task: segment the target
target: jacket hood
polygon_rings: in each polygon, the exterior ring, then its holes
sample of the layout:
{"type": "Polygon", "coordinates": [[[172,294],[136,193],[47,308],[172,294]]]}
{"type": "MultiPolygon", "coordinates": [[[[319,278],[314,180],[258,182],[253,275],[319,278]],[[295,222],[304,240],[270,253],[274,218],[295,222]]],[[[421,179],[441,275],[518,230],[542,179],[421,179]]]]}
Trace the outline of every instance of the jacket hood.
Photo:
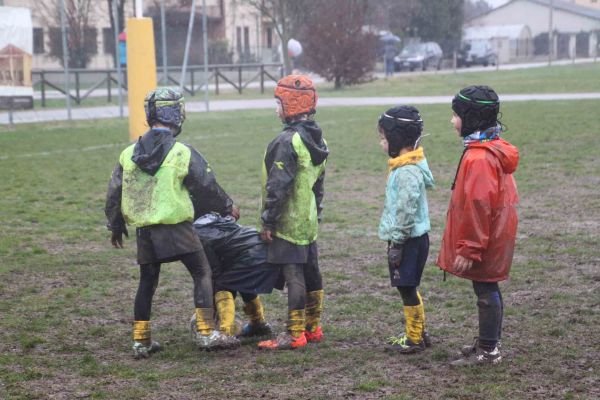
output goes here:
{"type": "Polygon", "coordinates": [[[485,149],[494,155],[499,161],[502,167],[504,173],[511,174],[516,171],[519,160],[519,152],[517,147],[502,139],[498,139],[487,142],[470,144],[468,148],[481,148],[485,149]]]}
{"type": "Polygon", "coordinates": [[[419,161],[416,165],[420,170],[422,173],[425,185],[426,188],[430,188],[434,187],[434,183],[435,183],[432,173],[430,170],[426,159],[422,159],[424,160],[419,161]]]}
{"type": "Polygon", "coordinates": [[[322,130],[315,121],[307,120],[303,120],[288,124],[287,127],[298,132],[304,144],[310,153],[311,159],[314,165],[320,165],[327,159],[329,152],[327,145],[323,139],[322,130]]]}
{"type": "Polygon", "coordinates": [[[132,160],[141,170],[153,176],[158,170],[171,149],[175,143],[175,138],[169,129],[151,129],[138,139],[133,151],[132,160]]]}

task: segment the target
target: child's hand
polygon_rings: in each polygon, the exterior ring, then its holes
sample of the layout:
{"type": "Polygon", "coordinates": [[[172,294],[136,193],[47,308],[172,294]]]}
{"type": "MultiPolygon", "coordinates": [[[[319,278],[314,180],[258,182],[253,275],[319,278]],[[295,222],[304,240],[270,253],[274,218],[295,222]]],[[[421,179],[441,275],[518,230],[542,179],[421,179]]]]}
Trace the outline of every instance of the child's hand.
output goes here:
{"type": "Polygon", "coordinates": [[[267,229],[264,229],[260,232],[260,236],[263,241],[267,243],[271,243],[273,240],[272,235],[272,231],[271,231],[267,229]]]}
{"type": "Polygon", "coordinates": [[[113,231],[111,235],[111,244],[116,248],[123,248],[123,233],[119,231],[113,231]]]}
{"type": "Polygon", "coordinates": [[[402,258],[403,249],[401,246],[395,245],[395,247],[391,247],[388,252],[388,263],[391,267],[395,268],[399,268],[402,258]]]}
{"type": "Polygon", "coordinates": [[[234,205],[232,206],[231,215],[236,221],[239,220],[240,216],[240,210],[238,206],[234,205]]]}
{"type": "Polygon", "coordinates": [[[460,255],[457,255],[454,261],[453,267],[455,271],[460,273],[465,272],[472,268],[473,264],[473,260],[469,259],[466,258],[460,255]]]}

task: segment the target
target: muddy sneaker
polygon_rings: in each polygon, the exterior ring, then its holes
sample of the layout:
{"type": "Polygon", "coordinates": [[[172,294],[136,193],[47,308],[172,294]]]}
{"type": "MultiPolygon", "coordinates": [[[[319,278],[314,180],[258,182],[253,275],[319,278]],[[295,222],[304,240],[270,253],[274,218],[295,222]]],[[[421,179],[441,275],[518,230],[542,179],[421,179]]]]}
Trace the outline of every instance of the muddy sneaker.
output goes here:
{"type": "Polygon", "coordinates": [[[458,367],[466,366],[483,365],[496,365],[502,362],[502,358],[499,350],[496,346],[493,351],[486,351],[480,348],[477,348],[476,352],[471,356],[461,358],[452,362],[451,361],[451,366],[458,367]]]}
{"type": "Polygon", "coordinates": [[[258,345],[259,349],[282,350],[289,350],[298,348],[303,347],[307,345],[307,341],[304,332],[297,338],[293,336],[287,332],[283,332],[278,335],[276,339],[263,341],[259,342],[258,345]]]}
{"type": "MultiPolygon", "coordinates": [[[[477,352],[478,344],[478,337],[474,337],[473,342],[472,344],[463,346],[460,350],[460,352],[463,356],[467,357],[476,353],[477,352]]],[[[500,350],[502,346],[501,345],[501,341],[497,341],[496,347],[500,350]]]]}
{"type": "Polygon", "coordinates": [[[385,346],[385,350],[389,352],[397,352],[403,354],[410,354],[420,352],[425,349],[425,343],[423,339],[420,343],[414,343],[405,335],[405,334],[399,337],[392,337],[388,338],[388,345],[385,346]]]}
{"type": "Polygon", "coordinates": [[[321,326],[318,326],[314,333],[308,330],[307,329],[304,333],[306,337],[307,342],[321,342],[324,338],[324,337],[321,326]]]}
{"type": "Polygon", "coordinates": [[[426,348],[428,348],[432,346],[432,340],[430,336],[427,331],[424,331],[422,335],[422,340],[426,348]]]}
{"type": "Polygon", "coordinates": [[[151,354],[159,351],[162,349],[159,343],[155,341],[151,341],[149,345],[142,343],[143,342],[134,341],[132,348],[133,352],[133,356],[135,359],[148,358],[151,354]]]}
{"type": "Polygon", "coordinates": [[[239,347],[240,343],[235,337],[228,335],[216,330],[214,330],[208,335],[203,335],[196,331],[194,339],[198,348],[201,350],[212,351],[210,350],[227,349],[239,347]]]}
{"type": "Polygon", "coordinates": [[[222,334],[219,340],[218,348],[221,349],[227,350],[228,349],[233,349],[237,348],[241,346],[241,341],[236,337],[232,335],[222,334]]]}
{"type": "Polygon", "coordinates": [[[247,323],[243,326],[240,334],[238,335],[241,337],[271,337],[273,334],[272,328],[270,324],[265,322],[259,323],[247,323]]]}

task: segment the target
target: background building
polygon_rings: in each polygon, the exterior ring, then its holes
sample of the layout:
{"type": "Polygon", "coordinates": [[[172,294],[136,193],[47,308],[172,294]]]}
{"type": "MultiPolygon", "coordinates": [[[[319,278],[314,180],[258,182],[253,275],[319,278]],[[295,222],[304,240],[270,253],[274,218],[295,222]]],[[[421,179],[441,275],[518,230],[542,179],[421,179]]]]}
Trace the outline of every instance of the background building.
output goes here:
{"type": "MultiPolygon", "coordinates": [[[[548,54],[548,37],[551,0],[512,0],[492,10],[465,23],[465,28],[469,31],[486,30],[491,31],[496,30],[500,32],[503,25],[524,26],[530,30],[532,43],[528,44],[523,40],[527,37],[520,34],[507,41],[510,48],[509,54],[511,59],[518,58],[524,53],[524,49],[533,49],[533,55],[543,56],[548,54]]],[[[595,4],[593,0],[580,0],[572,1],[554,0],[552,13],[553,41],[551,45],[552,53],[556,58],[589,57],[595,56],[598,51],[598,34],[600,30],[600,9],[586,7],[580,4],[595,4]]]]}
{"type": "MultiPolygon", "coordinates": [[[[278,37],[272,24],[262,17],[256,9],[242,0],[206,0],[207,27],[209,42],[209,61],[212,65],[216,63],[259,62],[280,62],[278,37]]],[[[33,68],[38,69],[60,68],[62,64],[56,53],[62,54],[62,49],[52,50],[52,41],[60,40],[60,22],[58,11],[59,0],[0,0],[0,5],[27,8],[31,10],[33,27],[33,68]]],[[[82,38],[90,58],[85,64],[87,68],[101,69],[114,67],[114,36],[108,6],[108,1],[88,0],[89,6],[87,25],[82,31],[82,38]]],[[[169,65],[181,65],[183,58],[191,4],[191,0],[165,0],[166,29],[167,37],[167,60],[169,65]]],[[[202,35],[202,0],[197,0],[189,61],[191,65],[204,63],[204,53],[202,35]]],[[[152,18],[154,22],[155,42],[158,66],[162,66],[162,42],[161,37],[160,0],[144,0],[144,16],[152,18]]],[[[124,11],[125,20],[134,15],[134,0],[125,0],[124,11]]],[[[64,0],[67,5],[71,0],[64,0]]]]}

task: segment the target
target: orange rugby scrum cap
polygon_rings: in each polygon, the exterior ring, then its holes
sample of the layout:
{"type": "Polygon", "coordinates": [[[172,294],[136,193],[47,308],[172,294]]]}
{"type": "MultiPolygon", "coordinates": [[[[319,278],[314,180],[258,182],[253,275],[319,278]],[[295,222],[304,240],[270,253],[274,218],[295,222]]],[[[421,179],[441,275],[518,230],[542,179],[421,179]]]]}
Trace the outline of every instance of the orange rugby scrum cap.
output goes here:
{"type": "Polygon", "coordinates": [[[284,115],[286,119],[305,114],[312,114],[316,113],[316,105],[318,97],[312,80],[307,75],[288,75],[278,81],[274,96],[280,100],[282,105],[284,115]]]}

